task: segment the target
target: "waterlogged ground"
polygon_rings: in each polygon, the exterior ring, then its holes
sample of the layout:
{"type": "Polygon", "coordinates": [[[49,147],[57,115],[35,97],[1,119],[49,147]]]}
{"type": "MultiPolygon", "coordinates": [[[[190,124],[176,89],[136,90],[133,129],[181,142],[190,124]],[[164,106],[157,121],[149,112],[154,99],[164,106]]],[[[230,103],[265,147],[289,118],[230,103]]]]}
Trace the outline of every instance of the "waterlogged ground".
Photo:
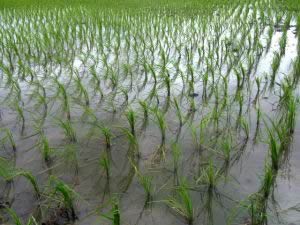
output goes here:
{"type": "Polygon", "coordinates": [[[32,216],[41,224],[113,224],[109,217],[114,204],[118,205],[122,224],[166,224],[241,224],[285,224],[294,225],[300,223],[300,162],[299,143],[300,129],[298,104],[300,67],[298,37],[299,17],[297,13],[274,8],[268,1],[259,1],[253,4],[223,6],[192,11],[188,14],[175,10],[97,10],[82,8],[16,10],[8,9],[0,11],[0,101],[0,118],[1,162],[7,162],[13,168],[9,175],[2,163],[0,174],[0,222],[4,224],[15,224],[7,208],[11,208],[24,223],[32,216]],[[59,181],[69,186],[76,215],[75,221],[66,216],[69,210],[65,197],[55,186],[59,181]],[[283,141],[277,128],[286,128],[289,132],[285,133],[284,150],[277,153],[279,166],[275,169],[271,145],[271,133],[277,146],[283,146],[283,141]],[[31,182],[23,176],[15,175],[17,170],[29,172],[36,181],[41,195],[37,197],[31,182]],[[270,193],[259,199],[265,184],[267,168],[271,168],[274,175],[269,187],[270,193]],[[192,206],[192,221],[188,216],[188,208],[178,190],[184,190],[192,206]],[[129,111],[134,119],[134,132],[128,121],[129,111]],[[105,136],[105,128],[111,139],[110,146],[105,136]],[[145,182],[151,197],[147,201],[145,182]]]}

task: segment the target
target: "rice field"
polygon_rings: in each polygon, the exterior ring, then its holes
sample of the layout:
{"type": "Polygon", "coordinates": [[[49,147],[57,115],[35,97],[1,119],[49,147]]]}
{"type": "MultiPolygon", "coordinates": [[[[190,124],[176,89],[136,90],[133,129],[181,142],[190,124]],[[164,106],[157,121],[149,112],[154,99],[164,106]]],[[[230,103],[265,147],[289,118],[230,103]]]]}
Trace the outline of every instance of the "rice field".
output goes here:
{"type": "Polygon", "coordinates": [[[97,224],[110,225],[263,225],[300,225],[300,126],[299,121],[300,39],[300,5],[297,1],[259,0],[230,1],[222,0],[181,0],[129,1],[83,0],[41,3],[34,0],[11,1],[5,0],[0,5],[0,212],[0,224],[33,225],[62,225],[66,224],[89,225],[97,224]]]}

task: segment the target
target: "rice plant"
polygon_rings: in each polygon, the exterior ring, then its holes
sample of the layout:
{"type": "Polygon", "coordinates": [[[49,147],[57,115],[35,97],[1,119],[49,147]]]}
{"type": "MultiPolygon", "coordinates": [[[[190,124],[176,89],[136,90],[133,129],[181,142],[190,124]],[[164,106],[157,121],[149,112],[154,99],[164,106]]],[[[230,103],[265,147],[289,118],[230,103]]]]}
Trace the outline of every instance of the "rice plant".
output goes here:
{"type": "Polygon", "coordinates": [[[103,136],[104,136],[105,140],[105,145],[107,150],[111,149],[112,144],[112,140],[114,136],[110,128],[109,127],[102,124],[93,124],[96,125],[98,129],[99,128],[100,131],[103,136]]]}
{"type": "Polygon", "coordinates": [[[181,157],[182,153],[180,148],[178,144],[179,143],[173,142],[175,143],[172,143],[171,147],[172,151],[173,163],[173,170],[175,174],[177,174],[179,166],[179,164],[181,157]]]}
{"type": "Polygon", "coordinates": [[[8,182],[12,182],[15,178],[20,177],[24,177],[32,186],[38,198],[40,198],[41,192],[35,177],[28,171],[22,170],[14,167],[9,161],[5,159],[0,157],[0,177],[5,180],[4,181],[8,182]]]}
{"type": "Polygon", "coordinates": [[[183,124],[183,116],[178,102],[176,98],[174,96],[173,100],[176,111],[176,114],[178,118],[179,122],[179,123],[180,128],[183,124]]]}
{"type": "Polygon", "coordinates": [[[73,190],[66,184],[64,182],[53,176],[51,176],[50,180],[50,184],[53,190],[53,194],[57,194],[61,195],[62,201],[64,205],[64,206],[68,211],[69,216],[71,221],[75,221],[77,218],[77,216],[75,210],[75,204],[74,202],[76,194],[75,194],[74,190],[73,190]]]}
{"type": "Polygon", "coordinates": [[[270,129],[268,129],[268,135],[269,141],[268,141],[270,152],[272,167],[276,172],[279,169],[281,152],[280,151],[280,146],[273,131],[270,129]]]}
{"type": "Polygon", "coordinates": [[[101,215],[112,222],[112,225],[121,225],[121,218],[119,205],[119,201],[115,198],[114,197],[111,201],[112,207],[111,212],[107,215],[108,214],[103,214],[101,215]]]}
{"type": "MultiPolygon", "coordinates": [[[[23,225],[22,220],[12,208],[5,208],[5,210],[9,215],[12,219],[15,225],[23,225]]],[[[38,225],[38,224],[36,220],[32,215],[27,222],[26,225],[38,225]]]]}
{"type": "Polygon", "coordinates": [[[138,180],[140,184],[143,188],[145,192],[146,196],[145,202],[145,206],[148,206],[151,202],[153,198],[153,191],[154,193],[153,182],[152,184],[153,177],[151,176],[145,175],[140,172],[135,164],[131,162],[132,166],[134,169],[137,176],[138,180]]]}
{"type": "Polygon", "coordinates": [[[275,51],[271,65],[272,72],[271,77],[271,84],[270,82],[271,87],[273,87],[275,82],[275,77],[280,65],[281,59],[280,53],[276,52],[275,51]]]}
{"type": "Polygon", "coordinates": [[[155,115],[156,121],[155,121],[156,123],[159,127],[161,134],[161,141],[162,145],[164,145],[166,140],[166,134],[167,124],[164,117],[163,113],[157,108],[156,107],[153,111],[154,115],[155,115]]]}
{"type": "Polygon", "coordinates": [[[140,99],[139,103],[143,110],[144,118],[144,119],[146,122],[149,116],[149,107],[146,101],[141,101],[140,99]]]}
{"type": "Polygon", "coordinates": [[[10,129],[6,128],[5,130],[5,128],[1,128],[0,131],[4,132],[5,134],[6,135],[2,138],[2,142],[6,142],[4,141],[8,140],[12,148],[13,152],[16,152],[17,148],[16,145],[12,132],[11,133],[10,129]]]}
{"type": "Polygon", "coordinates": [[[46,163],[49,163],[51,159],[52,150],[49,144],[49,142],[47,138],[44,134],[42,134],[39,140],[39,143],[38,143],[40,151],[41,151],[43,158],[46,163]]]}
{"type": "Polygon", "coordinates": [[[135,133],[135,131],[136,115],[134,111],[131,109],[129,109],[126,113],[126,117],[128,121],[130,128],[132,136],[133,136],[137,135],[135,133]]]}
{"type": "Polygon", "coordinates": [[[179,186],[175,188],[175,196],[173,197],[170,196],[166,201],[165,199],[166,204],[179,215],[183,217],[187,223],[187,224],[192,225],[194,222],[194,216],[195,212],[194,211],[192,199],[189,192],[187,185],[186,183],[181,182],[179,186]]]}
{"type": "Polygon", "coordinates": [[[226,135],[222,141],[221,146],[221,148],[224,159],[226,163],[229,163],[231,157],[231,153],[232,149],[233,149],[231,136],[227,137],[226,135]]]}
{"type": "Polygon", "coordinates": [[[216,189],[219,181],[222,177],[221,171],[220,170],[215,168],[211,160],[210,159],[209,165],[205,168],[200,171],[200,176],[197,178],[196,183],[198,184],[207,186],[208,190],[212,190],[216,189]]]}
{"type": "Polygon", "coordinates": [[[64,121],[60,119],[58,119],[58,124],[63,131],[64,133],[66,138],[72,143],[76,143],[77,141],[76,134],[71,122],[69,121],[70,120],[64,121]]]}
{"type": "Polygon", "coordinates": [[[276,175],[275,175],[273,170],[271,166],[266,165],[265,167],[264,176],[261,188],[261,191],[265,199],[268,199],[270,192],[274,185],[274,180],[276,175]]]}
{"type": "Polygon", "coordinates": [[[100,166],[104,169],[106,175],[106,179],[109,180],[110,178],[111,163],[108,157],[107,158],[107,154],[103,154],[100,158],[99,162],[100,166]]]}

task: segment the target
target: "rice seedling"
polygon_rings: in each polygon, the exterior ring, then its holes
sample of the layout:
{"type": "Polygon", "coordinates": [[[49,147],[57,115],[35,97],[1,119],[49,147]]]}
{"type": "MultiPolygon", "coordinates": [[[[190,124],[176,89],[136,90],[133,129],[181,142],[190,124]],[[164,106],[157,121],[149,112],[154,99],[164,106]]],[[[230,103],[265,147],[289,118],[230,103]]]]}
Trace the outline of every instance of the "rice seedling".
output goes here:
{"type": "Polygon", "coordinates": [[[280,147],[278,142],[272,130],[268,128],[269,147],[270,151],[272,167],[276,172],[279,168],[280,162],[280,155],[281,155],[280,151],[280,147]]]}
{"type": "Polygon", "coordinates": [[[101,126],[99,128],[101,132],[105,138],[105,141],[106,149],[110,149],[111,148],[113,135],[111,129],[109,127],[101,126]]]}
{"type": "Polygon", "coordinates": [[[149,116],[149,107],[146,101],[141,101],[140,99],[139,103],[143,110],[144,118],[145,121],[147,121],[149,116]]]}
{"type": "Polygon", "coordinates": [[[10,129],[6,128],[1,128],[0,131],[4,132],[5,134],[5,135],[2,139],[3,144],[6,140],[8,140],[12,148],[13,152],[16,152],[17,148],[16,145],[12,132],[11,133],[10,129]]]}
{"type": "Polygon", "coordinates": [[[113,225],[118,225],[122,224],[119,222],[121,221],[120,218],[120,211],[118,202],[115,200],[114,199],[113,206],[113,225]]]}
{"type": "MultiPolygon", "coordinates": [[[[21,218],[19,217],[15,211],[11,208],[5,208],[5,211],[9,214],[13,221],[15,225],[23,225],[21,218]]],[[[32,215],[27,222],[26,225],[38,225],[37,221],[36,220],[32,215]]]]}
{"type": "Polygon", "coordinates": [[[187,223],[187,224],[192,225],[194,222],[194,211],[192,199],[189,192],[187,185],[183,182],[181,182],[177,188],[176,186],[175,193],[175,197],[171,197],[171,196],[166,200],[165,201],[167,205],[179,215],[183,217],[187,223]]]}
{"type": "Polygon", "coordinates": [[[270,194],[271,189],[273,188],[275,176],[273,169],[270,166],[266,165],[265,168],[264,174],[263,183],[261,187],[261,192],[262,192],[265,199],[269,199],[268,198],[270,194]]]}
{"type": "Polygon", "coordinates": [[[47,163],[49,163],[51,159],[52,150],[49,144],[49,142],[47,138],[44,134],[42,134],[38,142],[39,142],[38,145],[43,157],[44,161],[47,163]]]}
{"type": "Polygon", "coordinates": [[[103,214],[101,215],[112,222],[112,225],[120,225],[121,223],[121,218],[120,214],[119,201],[118,202],[117,198],[113,198],[112,201],[112,207],[111,212],[107,215],[103,214]]]}
{"type": "Polygon", "coordinates": [[[77,93],[78,91],[80,98],[83,95],[85,101],[85,105],[88,106],[89,106],[90,102],[88,93],[84,86],[83,85],[81,81],[81,77],[80,79],[79,75],[77,70],[75,74],[76,74],[74,81],[75,80],[77,88],[77,93]]]}
{"type": "Polygon", "coordinates": [[[77,218],[77,216],[75,210],[75,206],[74,202],[76,194],[75,194],[74,190],[73,190],[66,184],[64,182],[53,176],[51,176],[50,179],[50,184],[53,190],[53,194],[60,194],[65,208],[68,210],[68,217],[69,217],[71,221],[75,221],[77,218]]]}
{"type": "Polygon", "coordinates": [[[221,144],[221,148],[224,159],[226,163],[229,163],[231,156],[231,152],[233,147],[232,144],[232,140],[231,136],[227,137],[225,136],[221,144]]]}
{"type": "Polygon", "coordinates": [[[280,53],[276,52],[275,51],[271,65],[272,72],[271,73],[271,84],[270,82],[271,87],[273,87],[275,82],[275,77],[280,65],[281,57],[280,53]]]}
{"type": "Polygon", "coordinates": [[[199,184],[207,186],[208,190],[213,190],[217,188],[218,181],[222,178],[222,175],[219,169],[216,170],[211,160],[210,159],[209,165],[205,168],[200,171],[200,176],[197,178],[196,183],[199,184]]]}
{"type": "Polygon", "coordinates": [[[287,40],[287,32],[284,32],[281,38],[279,43],[280,49],[280,54],[281,56],[285,55],[285,51],[287,40]]]}
{"type": "Polygon", "coordinates": [[[166,140],[166,134],[167,124],[164,117],[163,113],[157,108],[154,108],[153,110],[154,116],[155,114],[156,121],[155,121],[156,123],[159,127],[161,134],[161,144],[164,145],[166,140]]]}
{"type": "Polygon", "coordinates": [[[246,138],[247,141],[250,135],[250,130],[249,125],[245,118],[243,117],[241,117],[240,120],[241,126],[245,134],[246,138]]]}
{"type": "Polygon", "coordinates": [[[62,108],[63,112],[67,115],[67,118],[70,122],[71,118],[71,112],[70,107],[69,98],[67,94],[65,86],[58,81],[58,78],[55,78],[54,81],[56,83],[57,87],[57,95],[62,97],[62,108]]]}
{"type": "Polygon", "coordinates": [[[183,118],[181,110],[178,102],[176,98],[173,98],[173,102],[176,110],[176,114],[178,118],[179,122],[179,123],[180,128],[183,124],[183,118]]]}
{"type": "Polygon", "coordinates": [[[172,143],[171,147],[172,151],[173,163],[173,170],[175,174],[177,174],[179,166],[179,164],[181,157],[182,153],[180,148],[176,142],[172,143]]]}
{"type": "Polygon", "coordinates": [[[126,113],[126,117],[129,124],[132,136],[135,136],[135,130],[136,116],[135,112],[131,109],[129,109],[126,113]]]}
{"type": "Polygon", "coordinates": [[[40,198],[40,194],[41,194],[39,187],[35,178],[29,171],[27,171],[15,168],[14,167],[9,161],[5,159],[0,157],[0,177],[2,178],[7,182],[12,182],[15,178],[20,177],[20,176],[25,178],[32,186],[38,198],[40,198]]]}
{"type": "Polygon", "coordinates": [[[132,163],[131,163],[133,167],[138,178],[138,180],[140,184],[143,188],[145,192],[146,196],[145,202],[145,206],[148,206],[151,202],[153,198],[153,194],[154,190],[152,181],[153,179],[153,177],[151,176],[145,175],[140,172],[136,166],[132,163]]]}
{"type": "Polygon", "coordinates": [[[129,143],[129,147],[130,153],[136,153],[138,157],[140,156],[139,147],[138,141],[136,136],[132,135],[131,131],[125,128],[121,128],[127,139],[129,143]]]}
{"type": "Polygon", "coordinates": [[[195,146],[196,150],[199,150],[201,148],[200,145],[198,138],[198,135],[196,127],[191,124],[190,126],[191,134],[192,139],[195,146]]]}
{"type": "Polygon", "coordinates": [[[99,162],[100,166],[104,169],[106,176],[106,178],[109,182],[110,176],[110,170],[111,170],[110,168],[111,166],[109,158],[108,159],[107,154],[103,154],[100,158],[99,162]]]}
{"type": "Polygon", "coordinates": [[[15,104],[17,115],[18,120],[21,121],[21,134],[23,135],[25,128],[25,119],[24,112],[22,108],[18,103],[15,103],[15,104]]]}
{"type": "Polygon", "coordinates": [[[74,129],[70,121],[69,120],[65,121],[64,121],[60,119],[58,119],[58,123],[59,127],[63,130],[66,138],[72,143],[76,143],[77,141],[76,134],[74,129]]]}

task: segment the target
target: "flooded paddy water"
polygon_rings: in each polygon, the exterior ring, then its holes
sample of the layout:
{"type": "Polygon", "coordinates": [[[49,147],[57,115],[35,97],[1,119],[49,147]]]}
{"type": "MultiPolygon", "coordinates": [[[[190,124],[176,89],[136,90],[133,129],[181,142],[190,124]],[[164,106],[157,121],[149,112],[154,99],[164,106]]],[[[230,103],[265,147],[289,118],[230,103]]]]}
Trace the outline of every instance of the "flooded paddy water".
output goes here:
{"type": "Polygon", "coordinates": [[[7,224],[74,224],[121,224],[125,225],[176,224],[254,225],[267,224],[300,224],[300,156],[298,149],[300,145],[299,102],[300,54],[299,36],[300,18],[296,12],[274,8],[268,0],[254,3],[225,5],[209,10],[193,10],[189,15],[176,10],[95,10],[83,7],[40,9],[1,9],[0,14],[0,147],[0,224],[7,224]]]}

